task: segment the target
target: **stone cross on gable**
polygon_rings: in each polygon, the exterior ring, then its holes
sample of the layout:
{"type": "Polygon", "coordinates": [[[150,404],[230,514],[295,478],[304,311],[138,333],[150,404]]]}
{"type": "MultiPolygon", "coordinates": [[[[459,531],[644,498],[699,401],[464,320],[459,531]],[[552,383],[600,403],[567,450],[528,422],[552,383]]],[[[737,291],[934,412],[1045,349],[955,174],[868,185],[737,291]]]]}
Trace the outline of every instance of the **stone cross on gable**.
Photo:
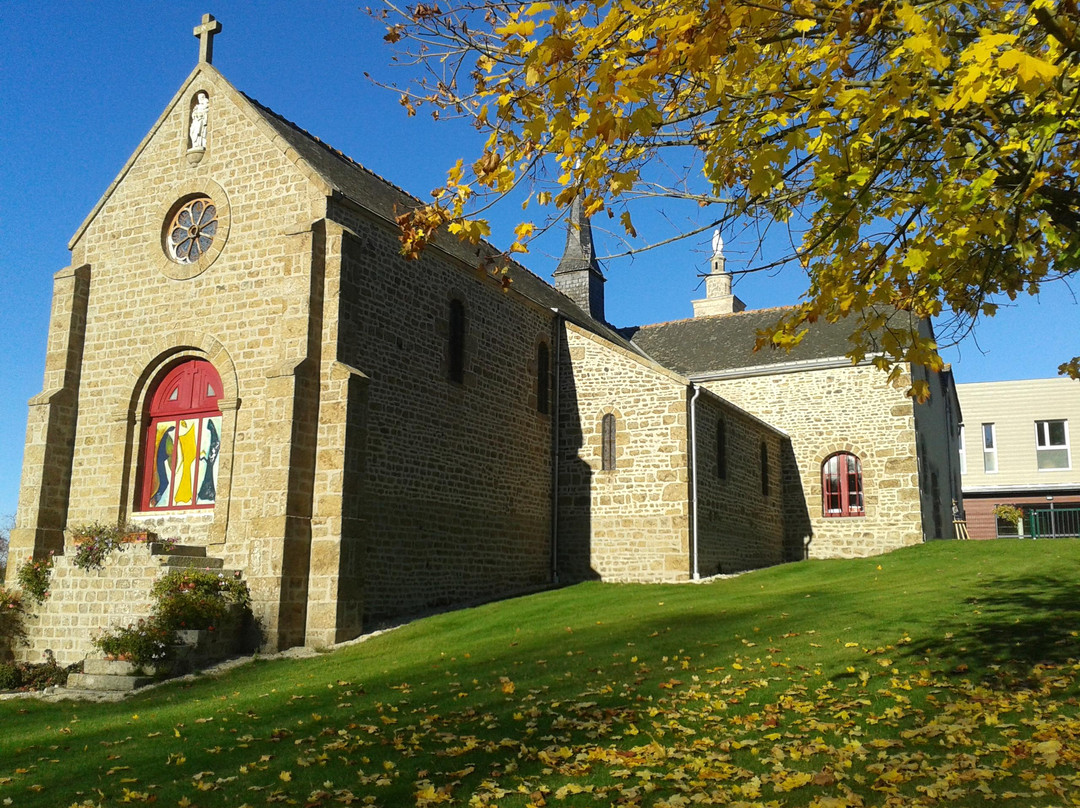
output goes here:
{"type": "Polygon", "coordinates": [[[213,37],[222,30],[222,25],[210,14],[204,14],[202,18],[202,23],[193,29],[193,33],[195,37],[200,39],[200,49],[199,62],[212,63],[213,51],[213,37]]]}

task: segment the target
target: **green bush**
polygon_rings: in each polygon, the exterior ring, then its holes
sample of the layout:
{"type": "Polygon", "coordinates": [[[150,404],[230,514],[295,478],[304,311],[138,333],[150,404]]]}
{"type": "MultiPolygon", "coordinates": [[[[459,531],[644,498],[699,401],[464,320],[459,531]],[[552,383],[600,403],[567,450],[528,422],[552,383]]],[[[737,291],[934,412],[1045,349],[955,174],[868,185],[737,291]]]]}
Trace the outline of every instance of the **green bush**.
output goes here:
{"type": "Polygon", "coordinates": [[[40,604],[49,596],[49,589],[54,560],[52,551],[47,557],[40,559],[30,557],[17,570],[16,579],[22,589],[35,603],[40,604]]]}
{"type": "Polygon", "coordinates": [[[13,650],[16,645],[25,642],[26,637],[25,624],[25,611],[20,591],[0,586],[0,650],[4,649],[13,650]]]}
{"type": "Polygon", "coordinates": [[[170,661],[170,653],[175,641],[175,633],[164,626],[155,616],[124,627],[112,629],[94,640],[94,644],[106,657],[129,661],[137,666],[151,665],[162,666],[170,661]]]}
{"type": "MultiPolygon", "coordinates": [[[[72,533],[75,544],[73,563],[82,570],[100,569],[106,559],[115,551],[123,551],[127,544],[133,543],[133,537],[137,537],[148,542],[156,539],[152,533],[145,532],[137,526],[122,523],[111,526],[95,522],[73,528],[72,533]]],[[[172,544],[172,540],[165,540],[165,544],[172,544]]]]}
{"type": "Polygon", "coordinates": [[[58,664],[52,651],[45,650],[45,662],[36,664],[27,662],[0,664],[0,690],[21,690],[26,691],[41,690],[53,686],[65,686],[71,673],[82,672],[82,662],[64,667],[58,664]]]}
{"type": "Polygon", "coordinates": [[[12,663],[0,663],[0,691],[13,690],[18,688],[21,682],[21,678],[19,670],[16,664],[12,663]]]}
{"type": "Polygon", "coordinates": [[[176,630],[214,630],[250,612],[250,595],[247,585],[237,577],[208,570],[171,571],[156,581],[152,593],[156,604],[154,613],[166,627],[176,630]]]}

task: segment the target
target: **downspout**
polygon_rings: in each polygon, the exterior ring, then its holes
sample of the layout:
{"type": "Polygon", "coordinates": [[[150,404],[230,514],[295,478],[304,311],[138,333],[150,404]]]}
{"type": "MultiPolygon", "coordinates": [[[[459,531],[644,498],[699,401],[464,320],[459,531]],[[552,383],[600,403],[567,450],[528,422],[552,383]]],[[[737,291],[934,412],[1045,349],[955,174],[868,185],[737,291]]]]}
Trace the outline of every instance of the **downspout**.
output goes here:
{"type": "Polygon", "coordinates": [[[690,426],[691,472],[692,481],[691,492],[691,502],[692,514],[691,537],[692,580],[700,580],[698,557],[698,485],[697,460],[696,402],[702,389],[691,381],[690,388],[694,391],[690,401],[690,426]]]}
{"type": "Polygon", "coordinates": [[[552,584],[559,584],[558,565],[558,551],[559,485],[560,392],[561,384],[561,344],[560,339],[563,316],[557,307],[550,308],[555,316],[553,323],[552,346],[551,425],[551,537],[550,579],[552,584]]]}

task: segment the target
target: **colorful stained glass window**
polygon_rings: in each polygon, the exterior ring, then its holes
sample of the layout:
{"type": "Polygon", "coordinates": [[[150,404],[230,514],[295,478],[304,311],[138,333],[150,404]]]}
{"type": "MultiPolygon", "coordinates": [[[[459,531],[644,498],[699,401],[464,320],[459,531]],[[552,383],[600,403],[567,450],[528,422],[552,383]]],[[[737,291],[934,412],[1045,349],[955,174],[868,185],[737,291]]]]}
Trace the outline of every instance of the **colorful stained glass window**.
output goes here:
{"type": "Polygon", "coordinates": [[[211,363],[199,358],[183,362],[169,370],[157,384],[150,397],[149,422],[143,461],[142,508],[146,510],[204,508],[213,507],[216,500],[216,483],[222,418],[218,403],[222,388],[219,375],[211,363]]]}
{"type": "Polygon", "coordinates": [[[171,258],[181,264],[196,263],[210,248],[218,228],[217,211],[216,206],[209,197],[198,197],[185,202],[175,213],[169,225],[166,238],[166,245],[171,258]]]}

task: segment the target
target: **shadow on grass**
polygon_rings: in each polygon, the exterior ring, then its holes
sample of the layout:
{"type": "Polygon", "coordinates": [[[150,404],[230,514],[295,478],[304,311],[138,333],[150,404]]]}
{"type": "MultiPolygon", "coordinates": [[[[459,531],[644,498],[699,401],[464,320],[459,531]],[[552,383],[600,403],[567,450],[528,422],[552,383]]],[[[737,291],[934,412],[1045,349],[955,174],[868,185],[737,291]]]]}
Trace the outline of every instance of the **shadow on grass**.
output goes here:
{"type": "Polygon", "coordinates": [[[1036,664],[1058,666],[1080,657],[1080,591],[1075,580],[1059,576],[1023,575],[1019,576],[999,576],[981,583],[976,593],[963,601],[971,614],[971,620],[958,620],[953,616],[939,622],[943,632],[939,640],[926,639],[907,647],[911,653],[938,659],[955,670],[992,682],[996,680],[1014,686],[1025,679],[1036,664]]]}

